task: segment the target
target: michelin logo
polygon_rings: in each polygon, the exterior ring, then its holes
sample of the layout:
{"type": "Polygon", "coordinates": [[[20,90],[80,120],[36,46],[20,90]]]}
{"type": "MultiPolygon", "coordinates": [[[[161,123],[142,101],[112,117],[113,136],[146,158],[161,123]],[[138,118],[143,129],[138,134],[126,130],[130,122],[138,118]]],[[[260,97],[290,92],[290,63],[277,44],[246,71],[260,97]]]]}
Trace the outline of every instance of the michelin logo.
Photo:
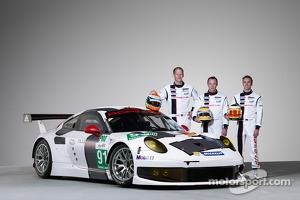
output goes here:
{"type": "Polygon", "coordinates": [[[210,152],[201,152],[201,154],[203,154],[205,156],[218,156],[223,155],[225,154],[221,151],[212,151],[210,152]]]}

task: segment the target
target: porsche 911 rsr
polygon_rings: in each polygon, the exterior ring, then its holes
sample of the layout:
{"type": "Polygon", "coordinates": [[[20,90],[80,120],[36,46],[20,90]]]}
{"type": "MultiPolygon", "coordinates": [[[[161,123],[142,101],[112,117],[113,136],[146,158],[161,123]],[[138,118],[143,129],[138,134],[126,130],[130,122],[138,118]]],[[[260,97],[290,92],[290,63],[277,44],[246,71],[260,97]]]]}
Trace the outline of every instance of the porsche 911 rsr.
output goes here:
{"type": "Polygon", "coordinates": [[[244,161],[231,142],[227,137],[214,138],[204,134],[198,134],[186,131],[170,118],[163,113],[137,107],[101,107],[74,114],[24,114],[24,122],[38,121],[40,133],[33,145],[32,156],[36,173],[43,178],[47,178],[51,176],[63,176],[105,180],[110,180],[122,186],[139,185],[205,185],[210,184],[210,180],[228,180],[232,183],[241,181],[238,168],[244,161]],[[42,121],[50,119],[65,119],[54,130],[47,130],[42,121]]]}

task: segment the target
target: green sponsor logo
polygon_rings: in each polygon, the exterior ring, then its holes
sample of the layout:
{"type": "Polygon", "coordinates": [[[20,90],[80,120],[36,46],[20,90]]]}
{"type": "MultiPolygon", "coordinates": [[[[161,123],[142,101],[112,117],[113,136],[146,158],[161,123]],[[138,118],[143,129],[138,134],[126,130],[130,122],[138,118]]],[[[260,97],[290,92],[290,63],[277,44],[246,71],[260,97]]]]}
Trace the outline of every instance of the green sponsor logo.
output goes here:
{"type": "Polygon", "coordinates": [[[106,163],[107,157],[107,150],[105,150],[97,149],[96,152],[97,157],[96,158],[97,167],[98,169],[107,170],[108,168],[108,164],[106,163]]]}
{"type": "Polygon", "coordinates": [[[157,133],[153,132],[146,132],[144,133],[133,133],[127,134],[127,139],[130,140],[131,140],[143,137],[150,136],[157,136],[157,133]]]}
{"type": "Polygon", "coordinates": [[[108,136],[106,135],[101,135],[99,139],[99,142],[105,142],[108,136]]]}

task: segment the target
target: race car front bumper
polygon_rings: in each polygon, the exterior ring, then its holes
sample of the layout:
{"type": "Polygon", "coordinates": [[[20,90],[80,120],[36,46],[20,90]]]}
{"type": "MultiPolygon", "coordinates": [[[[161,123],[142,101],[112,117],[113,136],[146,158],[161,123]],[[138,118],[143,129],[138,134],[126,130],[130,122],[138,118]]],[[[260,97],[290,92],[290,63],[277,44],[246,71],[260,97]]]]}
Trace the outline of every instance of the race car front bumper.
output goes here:
{"type": "Polygon", "coordinates": [[[197,182],[208,182],[211,180],[234,180],[238,178],[239,173],[238,169],[238,165],[234,166],[228,166],[206,167],[181,168],[152,167],[137,167],[137,173],[138,177],[149,180],[163,182],[184,182],[188,183],[197,182]]]}

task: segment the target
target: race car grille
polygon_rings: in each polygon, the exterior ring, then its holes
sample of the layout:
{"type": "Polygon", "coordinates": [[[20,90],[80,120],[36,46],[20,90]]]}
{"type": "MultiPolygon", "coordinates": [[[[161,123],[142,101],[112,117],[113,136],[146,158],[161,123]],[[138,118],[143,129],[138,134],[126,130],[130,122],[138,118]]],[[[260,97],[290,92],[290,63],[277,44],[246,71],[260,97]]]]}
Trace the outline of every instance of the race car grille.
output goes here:
{"type": "Polygon", "coordinates": [[[225,166],[221,167],[214,167],[192,168],[164,168],[142,167],[137,167],[137,175],[142,178],[150,180],[165,182],[207,182],[212,179],[223,180],[229,180],[236,179],[238,174],[238,166],[225,166]]]}

